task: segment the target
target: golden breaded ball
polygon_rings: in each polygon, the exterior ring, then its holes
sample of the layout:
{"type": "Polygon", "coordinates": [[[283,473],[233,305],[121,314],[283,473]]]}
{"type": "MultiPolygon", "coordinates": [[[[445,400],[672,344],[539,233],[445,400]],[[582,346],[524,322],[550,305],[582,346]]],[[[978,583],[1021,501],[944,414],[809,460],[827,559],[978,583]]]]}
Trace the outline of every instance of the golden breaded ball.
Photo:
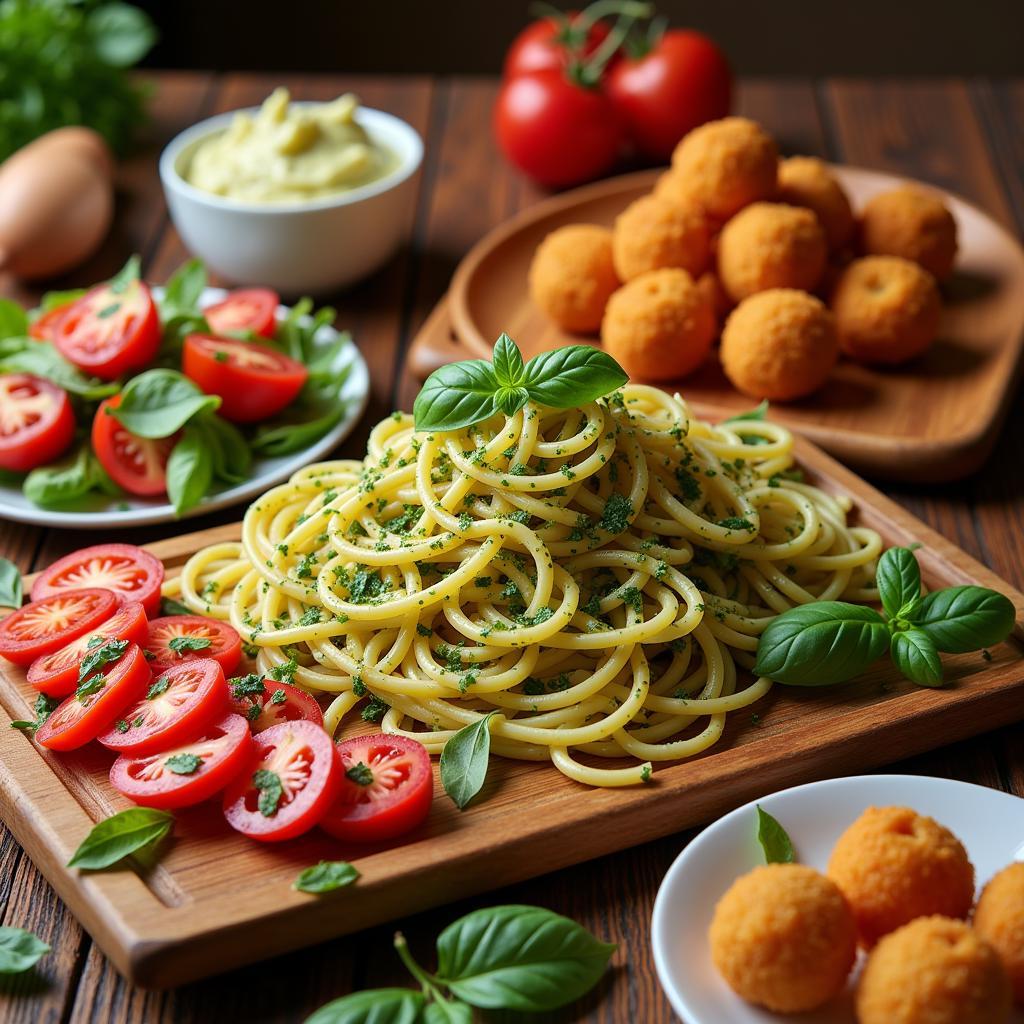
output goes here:
{"type": "Polygon", "coordinates": [[[865,253],[897,256],[916,262],[927,270],[939,281],[945,281],[952,272],[957,250],[957,225],[950,211],[936,194],[907,186],[873,196],[863,208],[861,223],[861,242],[865,253]]]}
{"type": "Polygon", "coordinates": [[[825,232],[827,243],[830,251],[839,250],[851,240],[855,226],[855,220],[848,197],[825,163],[813,157],[798,156],[781,161],[778,171],[778,196],[781,201],[790,205],[808,208],[815,213],[825,232]]]}
{"type": "Polygon", "coordinates": [[[941,314],[941,298],[934,278],[917,264],[898,257],[870,256],[853,261],[840,273],[832,290],[830,306],[835,316],[842,351],[853,359],[869,363],[890,364],[902,363],[923,353],[937,336],[941,314]]]}
{"type": "Polygon", "coordinates": [[[974,869],[961,842],[947,828],[907,807],[870,807],[844,832],[833,849],[827,872],[845,894],[857,919],[861,943],[870,948],[882,937],[918,917],[937,914],[953,918],[967,918],[974,896],[974,869]]]}
{"type": "Polygon", "coordinates": [[[778,152],[774,141],[756,122],[740,117],[729,117],[709,122],[690,131],[678,144],[672,156],[672,173],[679,176],[711,216],[725,220],[750,203],[774,197],[777,182],[778,152]]]}
{"type": "Polygon", "coordinates": [[[973,926],[976,932],[993,946],[999,955],[1009,976],[1017,1004],[1024,1006],[1024,863],[1015,863],[995,875],[984,888],[974,911],[973,926]]]}
{"type": "Polygon", "coordinates": [[[635,200],[616,219],[613,231],[613,260],[617,276],[625,282],[649,271],[669,267],[680,267],[696,277],[704,271],[710,259],[710,239],[708,223],[700,207],[693,204],[678,204],[650,194],[635,200]]]}
{"type": "Polygon", "coordinates": [[[856,994],[856,1013],[859,1024],[1003,1024],[1009,1016],[1011,1001],[1009,981],[995,950],[963,922],[940,916],[930,916],[917,919],[885,937],[868,957],[856,994]]]}
{"type": "Polygon", "coordinates": [[[708,270],[699,277],[696,282],[698,288],[704,293],[712,308],[719,323],[723,323],[735,305],[724,289],[716,273],[712,270],[708,270]]]}
{"type": "Polygon", "coordinates": [[[773,289],[745,298],[728,317],[722,336],[720,355],[726,376],[738,390],[754,398],[786,401],[805,396],[822,386],[837,361],[839,349],[833,317],[821,301],[805,292],[792,289],[773,289]]]}
{"type": "Polygon", "coordinates": [[[601,334],[605,349],[633,378],[649,380],[671,380],[692,372],[705,360],[715,336],[716,322],[709,300],[686,271],[678,268],[667,268],[649,272],[631,280],[611,296],[602,325],[601,334]]]}
{"type": "Polygon", "coordinates": [[[737,302],[754,293],[772,288],[794,288],[812,291],[821,279],[827,262],[827,246],[824,231],[814,213],[807,209],[781,204],[759,202],[747,207],[725,225],[718,240],[717,257],[719,275],[728,294],[737,302]]]}
{"type": "Polygon", "coordinates": [[[579,333],[594,333],[599,329],[608,298],[620,283],[615,272],[612,254],[612,234],[608,229],[594,225],[580,224],[564,226],[550,233],[538,247],[529,270],[529,287],[532,301],[563,330],[579,333]]]}
{"type": "Polygon", "coordinates": [[[702,205],[696,196],[696,190],[689,179],[670,169],[658,177],[653,190],[653,194],[666,201],[685,206],[702,205]]]}
{"type": "Polygon", "coordinates": [[[757,868],[735,881],[717,904],[709,933],[712,961],[732,989],[746,1001],[780,1013],[807,1011],[822,1006],[843,989],[856,954],[856,932],[852,913],[844,897],[832,881],[809,867],[793,864],[772,864],[757,868]]]}

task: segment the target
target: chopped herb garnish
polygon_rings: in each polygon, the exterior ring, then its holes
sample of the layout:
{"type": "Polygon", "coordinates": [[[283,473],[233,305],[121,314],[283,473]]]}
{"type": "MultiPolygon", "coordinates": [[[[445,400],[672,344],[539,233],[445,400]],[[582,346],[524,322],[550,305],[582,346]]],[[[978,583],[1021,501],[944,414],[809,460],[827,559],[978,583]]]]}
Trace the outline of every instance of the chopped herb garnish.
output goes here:
{"type": "Polygon", "coordinates": [[[258,805],[259,812],[265,817],[271,817],[275,815],[283,795],[283,788],[280,778],[276,773],[266,769],[259,769],[253,774],[252,783],[259,792],[258,805]]]}

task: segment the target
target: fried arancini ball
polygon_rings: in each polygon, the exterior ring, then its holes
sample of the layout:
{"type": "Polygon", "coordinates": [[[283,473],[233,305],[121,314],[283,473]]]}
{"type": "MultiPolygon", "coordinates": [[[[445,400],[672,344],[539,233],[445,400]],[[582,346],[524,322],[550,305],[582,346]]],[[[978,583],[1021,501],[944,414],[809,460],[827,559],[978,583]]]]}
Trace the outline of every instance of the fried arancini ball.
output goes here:
{"type": "Polygon", "coordinates": [[[854,231],[855,221],[850,203],[844,191],[825,163],[813,157],[796,156],[780,162],[778,173],[778,197],[780,201],[795,206],[804,207],[813,211],[824,229],[829,250],[834,251],[841,249],[850,239],[854,231]]]}
{"type": "Polygon", "coordinates": [[[843,989],[856,954],[856,931],[852,913],[840,890],[826,877],[809,867],[793,864],[772,864],[757,868],[736,880],[717,903],[709,933],[712,961],[732,989],[745,1000],[776,1012],[798,1012],[821,1007],[843,989]]]}
{"type": "Polygon", "coordinates": [[[881,937],[918,917],[935,914],[953,918],[966,918],[974,900],[974,869],[961,842],[947,828],[907,807],[870,807],[841,836],[833,849],[827,872],[845,894],[856,917],[861,942],[870,949],[881,937]]]}
{"type": "Polygon", "coordinates": [[[651,194],[635,200],[616,219],[613,231],[613,260],[617,275],[623,281],[628,281],[646,272],[667,267],[680,267],[696,277],[706,268],[710,258],[710,240],[708,224],[701,208],[695,204],[678,204],[651,194]]]}
{"type": "Polygon", "coordinates": [[[805,292],[793,289],[773,289],[745,298],[729,316],[723,332],[720,354],[726,376],[738,390],[754,398],[786,401],[810,394],[823,384],[837,361],[839,349],[833,317],[821,301],[805,292]]]}
{"type": "Polygon", "coordinates": [[[1010,984],[996,951],[963,922],[940,916],[918,918],[883,938],[867,960],[856,994],[856,1011],[859,1024],[1000,1024],[1008,1019],[1011,1003],[1010,984]]]}
{"type": "Polygon", "coordinates": [[[940,282],[946,280],[952,272],[957,250],[957,226],[952,214],[937,195],[917,188],[904,186],[875,196],[863,208],[861,222],[861,242],[865,253],[870,254],[899,256],[917,263],[926,269],[940,282]]]}
{"type": "Polygon", "coordinates": [[[690,373],[702,363],[710,350],[715,335],[716,321],[709,301],[686,271],[678,268],[665,268],[640,275],[624,285],[610,297],[600,333],[605,349],[632,377],[650,380],[671,380],[690,373]]]}
{"type": "Polygon", "coordinates": [[[1024,1007],[1024,863],[1015,863],[995,875],[984,888],[975,908],[973,922],[974,930],[996,949],[1010,978],[1016,1002],[1024,1007]]]}
{"type": "Polygon", "coordinates": [[[680,205],[702,205],[697,197],[696,189],[689,179],[670,168],[659,176],[656,182],[652,193],[661,199],[680,205]]]}
{"type": "Polygon", "coordinates": [[[699,277],[696,282],[698,289],[702,291],[710,303],[719,323],[723,323],[735,305],[724,289],[716,273],[712,270],[708,270],[699,277]]]}
{"type": "Polygon", "coordinates": [[[870,363],[893,364],[904,362],[921,354],[931,345],[937,333],[941,314],[941,298],[933,277],[920,266],[902,258],[889,256],[870,256],[853,261],[840,273],[832,290],[830,306],[835,316],[842,351],[853,359],[870,363]]]}
{"type": "Polygon", "coordinates": [[[827,262],[827,246],[824,232],[815,214],[807,209],[782,204],[759,202],[745,208],[725,225],[718,240],[717,257],[719,275],[728,294],[736,301],[768,288],[795,288],[811,292],[819,283],[827,262]]]}
{"type": "Polygon", "coordinates": [[[727,219],[749,203],[774,197],[777,181],[778,150],[774,141],[756,122],[740,117],[729,117],[709,122],[690,131],[678,144],[672,156],[672,174],[679,176],[712,217],[727,219]]]}
{"type": "Polygon", "coordinates": [[[592,333],[599,329],[608,298],[620,283],[615,272],[612,254],[612,234],[608,229],[594,225],[576,224],[562,227],[550,233],[537,248],[529,270],[529,287],[532,300],[549,318],[567,332],[592,333]]]}

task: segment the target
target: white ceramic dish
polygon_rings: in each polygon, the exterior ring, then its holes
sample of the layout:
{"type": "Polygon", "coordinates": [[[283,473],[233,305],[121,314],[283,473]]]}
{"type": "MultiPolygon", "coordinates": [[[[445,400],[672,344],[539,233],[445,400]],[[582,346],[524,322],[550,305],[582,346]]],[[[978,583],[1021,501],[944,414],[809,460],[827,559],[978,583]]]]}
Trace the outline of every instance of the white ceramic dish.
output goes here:
{"type": "MultiPolygon", "coordinates": [[[[351,371],[340,392],[340,399],[347,404],[344,416],[330,431],[308,448],[287,456],[254,458],[251,476],[245,483],[232,486],[219,484],[196,506],[181,517],[176,516],[172,507],[164,498],[148,499],[126,495],[122,498],[96,494],[77,502],[73,509],[61,510],[39,507],[25,497],[19,487],[0,483],[0,518],[44,526],[80,529],[105,529],[179,521],[249,500],[288,478],[295,471],[326,456],[350,434],[365,409],[369,395],[369,376],[367,366],[355,344],[350,344],[343,350],[351,365],[351,371]]],[[[200,299],[204,307],[220,300],[228,293],[224,289],[207,288],[200,299]]],[[[318,341],[327,342],[339,335],[332,327],[323,327],[316,335],[318,341]]],[[[286,306],[278,309],[278,320],[286,314],[286,306]]],[[[154,294],[159,296],[163,289],[153,288],[154,294]]]]}
{"type": "MultiPolygon", "coordinates": [[[[999,870],[1015,860],[1024,860],[1024,800],[1003,792],[957,781],[919,776],[877,775],[834,779],[788,789],[739,808],[703,831],[673,863],[659,889],[652,918],[652,941],[657,975],[672,1005],[685,1024],[777,1024],[793,1020],[805,1024],[855,1024],[851,998],[855,974],[842,997],[817,1012],[786,1016],[776,1015],[746,1004],[728,988],[713,966],[706,937],[716,903],[734,879],[765,862],[756,837],[756,805],[760,805],[782,823],[793,840],[799,861],[824,871],[833,845],[843,831],[869,806],[907,805],[949,827],[963,842],[974,865],[979,888],[999,870]]],[[[1024,1012],[1010,1018],[1016,1024],[1024,1023],[1024,1012]]]]}
{"type": "Polygon", "coordinates": [[[198,142],[227,128],[237,111],[221,114],[193,125],[174,138],[160,155],[159,170],[171,217],[187,248],[218,273],[235,282],[272,287],[285,295],[318,294],[350,284],[374,271],[391,256],[404,239],[409,225],[408,209],[414,193],[414,175],[422,162],[423,144],[419,134],[403,120],[381,111],[361,107],[356,118],[372,137],[398,156],[395,169],[379,180],[332,197],[305,203],[254,204],[222,197],[194,187],[183,178],[198,142]]]}

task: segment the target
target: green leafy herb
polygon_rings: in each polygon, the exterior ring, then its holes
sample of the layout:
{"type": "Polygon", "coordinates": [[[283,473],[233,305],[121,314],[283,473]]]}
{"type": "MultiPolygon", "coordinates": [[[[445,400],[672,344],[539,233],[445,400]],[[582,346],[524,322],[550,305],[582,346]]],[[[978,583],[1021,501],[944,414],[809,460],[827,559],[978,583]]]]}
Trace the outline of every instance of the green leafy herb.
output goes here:
{"type": "Polygon", "coordinates": [[[248,479],[252,463],[252,449],[237,427],[217,414],[207,411],[199,414],[190,421],[187,429],[199,435],[201,442],[208,450],[213,477],[229,484],[237,485],[248,479]]]}
{"type": "Polygon", "coordinates": [[[72,457],[57,463],[36,468],[29,473],[23,482],[22,489],[25,496],[35,504],[45,507],[58,507],[65,506],[94,491],[114,496],[122,493],[103,468],[88,442],[83,442],[72,457]]]}
{"type": "Polygon", "coordinates": [[[164,597],[161,600],[161,615],[167,616],[176,615],[188,615],[192,614],[191,609],[186,605],[172,598],[164,597]]]}
{"type": "Polygon", "coordinates": [[[147,691],[145,700],[154,700],[168,690],[170,683],[170,677],[163,675],[153,682],[147,691]]]}
{"type": "Polygon", "coordinates": [[[16,301],[0,297],[0,339],[15,337],[21,338],[28,334],[29,322],[26,312],[16,301]]]}
{"type": "Polygon", "coordinates": [[[127,640],[109,639],[97,644],[90,644],[86,654],[80,664],[78,674],[78,683],[82,684],[87,678],[105,666],[116,663],[124,654],[131,642],[127,640]]]}
{"type": "Polygon", "coordinates": [[[763,400],[756,408],[729,417],[723,421],[729,423],[748,421],[766,421],[769,408],[769,404],[768,400],[763,400]]]}
{"type": "Polygon", "coordinates": [[[422,993],[408,989],[391,988],[362,991],[345,996],[326,1004],[307,1018],[304,1024],[419,1024],[427,999],[422,993]]]}
{"type": "Polygon", "coordinates": [[[168,642],[168,648],[180,656],[182,656],[185,652],[201,650],[208,648],[212,645],[212,641],[209,637],[205,637],[192,635],[180,635],[171,638],[168,642]]]}
{"type": "Polygon", "coordinates": [[[189,423],[185,428],[182,437],[174,446],[167,461],[166,472],[166,489],[177,516],[182,515],[197,505],[208,492],[213,478],[213,456],[206,434],[189,423]]]}
{"type": "Polygon", "coordinates": [[[374,780],[374,775],[372,769],[363,762],[358,762],[347,769],[345,773],[347,777],[358,785],[366,787],[373,784],[374,780]]]}
{"type": "Polygon", "coordinates": [[[994,646],[1007,638],[1014,627],[1015,610],[1011,601],[1003,595],[989,589],[971,585],[965,585],[932,592],[923,598],[914,623],[928,635],[938,650],[949,653],[964,653],[994,646]]]}
{"type": "Polygon", "coordinates": [[[440,759],[440,777],[446,792],[460,810],[464,810],[483,785],[488,769],[490,746],[490,720],[499,713],[492,711],[474,723],[458,731],[445,744],[440,759]]]}
{"type": "Polygon", "coordinates": [[[360,876],[359,872],[352,864],[342,861],[320,861],[317,865],[304,869],[293,884],[293,888],[299,891],[317,894],[330,892],[349,885],[356,881],[360,876]]]}
{"type": "Polygon", "coordinates": [[[893,548],[884,552],[879,561],[876,577],[880,598],[886,614],[890,619],[907,618],[913,614],[920,600],[921,586],[920,569],[916,558],[912,552],[905,548],[893,548]]]}
{"type": "Polygon", "coordinates": [[[161,320],[167,320],[171,312],[179,314],[183,313],[198,314],[200,310],[199,303],[208,282],[207,272],[201,260],[193,258],[180,265],[166,281],[161,300],[161,320]]]}
{"type": "Polygon", "coordinates": [[[0,928],[0,974],[10,974],[21,973],[30,969],[52,948],[36,937],[32,932],[15,927],[5,926],[0,928]]]}
{"type": "Polygon", "coordinates": [[[943,683],[943,669],[938,650],[929,635],[921,629],[911,628],[893,633],[891,640],[890,652],[893,662],[903,675],[919,685],[929,687],[940,687],[943,683]]]}
{"type": "Polygon", "coordinates": [[[203,763],[203,759],[199,756],[193,753],[186,752],[173,755],[165,760],[165,765],[172,773],[180,775],[189,775],[193,774],[200,768],[203,763]]]}
{"type": "Polygon", "coordinates": [[[18,608],[22,605],[23,591],[21,573],[14,563],[5,558],[0,558],[0,607],[18,608]]]}
{"type": "Polygon", "coordinates": [[[763,810],[759,804],[757,808],[758,831],[757,836],[767,863],[793,863],[795,859],[795,851],[790,837],[778,820],[763,810]]]}
{"type": "Polygon", "coordinates": [[[34,721],[17,720],[11,722],[11,727],[26,732],[34,732],[39,729],[59,703],[58,699],[49,697],[40,693],[36,698],[33,705],[33,710],[36,716],[34,721]]]}
{"type": "Polygon", "coordinates": [[[87,293],[88,289],[82,288],[62,290],[54,290],[44,293],[40,301],[39,306],[41,313],[49,312],[55,309],[67,306],[76,301],[87,293]]]}
{"type": "Polygon", "coordinates": [[[86,401],[96,401],[117,393],[120,385],[115,382],[106,382],[84,374],[63,358],[57,350],[47,342],[25,337],[17,337],[0,341],[0,372],[22,372],[45,378],[86,401]]]}
{"type": "Polygon", "coordinates": [[[264,817],[271,817],[275,815],[283,795],[283,788],[280,778],[276,773],[266,769],[259,769],[253,774],[252,783],[259,790],[258,809],[264,817]]]}
{"type": "Polygon", "coordinates": [[[198,413],[215,410],[220,404],[220,397],[205,394],[188,378],[179,371],[165,368],[154,368],[143,372],[129,380],[122,391],[120,405],[106,409],[106,414],[114,416],[126,429],[137,436],[149,439],[165,438],[174,434],[198,413]]]}
{"type": "Polygon", "coordinates": [[[167,812],[145,807],[134,807],[116,814],[96,824],[69,861],[67,866],[93,870],[103,869],[117,863],[131,854],[154,844],[171,832],[174,821],[173,815],[167,812]]]}

